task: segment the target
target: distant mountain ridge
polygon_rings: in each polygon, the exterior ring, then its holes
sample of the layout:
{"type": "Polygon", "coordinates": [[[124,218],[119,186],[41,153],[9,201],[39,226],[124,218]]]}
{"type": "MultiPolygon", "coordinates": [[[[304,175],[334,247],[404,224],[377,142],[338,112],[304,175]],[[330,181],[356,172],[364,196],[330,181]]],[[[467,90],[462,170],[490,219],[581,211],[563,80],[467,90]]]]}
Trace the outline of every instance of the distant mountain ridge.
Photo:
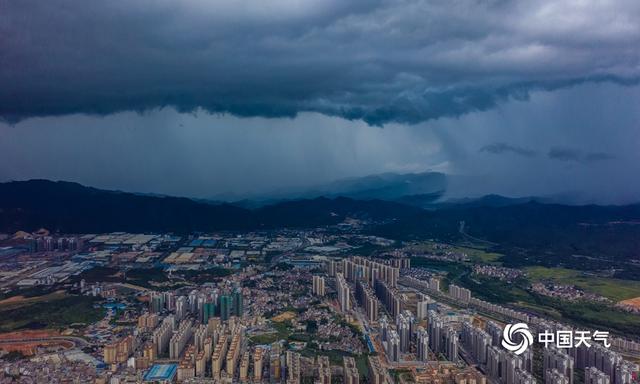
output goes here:
{"type": "Polygon", "coordinates": [[[533,198],[509,198],[493,195],[482,198],[434,204],[428,209],[377,199],[359,200],[345,197],[292,200],[250,209],[227,204],[197,201],[188,198],[153,196],[89,188],[76,183],[33,180],[20,182],[0,183],[0,232],[14,233],[20,230],[31,232],[43,228],[62,233],[100,233],[117,231],[190,233],[194,232],[263,230],[285,228],[312,228],[340,223],[349,217],[375,220],[377,224],[365,232],[397,240],[418,240],[435,239],[442,242],[461,243],[483,241],[494,251],[507,255],[501,261],[504,266],[516,267],[529,265],[560,266],[589,270],[615,270],[614,277],[640,280],[640,204],[614,206],[549,204],[533,198]]]}
{"type": "Polygon", "coordinates": [[[349,217],[358,217],[384,220],[414,215],[419,209],[396,203],[376,200],[362,201],[346,198],[320,198],[280,203],[251,210],[224,203],[218,204],[177,197],[143,195],[125,192],[103,190],[63,181],[31,180],[4,183],[0,183],[0,232],[14,232],[18,230],[33,230],[44,227],[54,231],[73,233],[124,231],[159,232],[182,232],[224,230],[246,230],[291,227],[313,227],[338,223],[349,217]]]}
{"type": "Polygon", "coordinates": [[[429,208],[443,209],[444,208],[465,207],[469,208],[474,207],[504,207],[512,205],[524,204],[531,202],[550,203],[548,204],[554,203],[553,199],[533,196],[525,197],[508,197],[495,194],[491,194],[475,198],[468,198],[450,199],[442,201],[437,201],[431,204],[429,208]]]}
{"type": "MultiPolygon", "coordinates": [[[[348,178],[313,187],[297,188],[269,192],[236,201],[233,204],[244,207],[256,207],[281,201],[301,199],[312,199],[320,197],[334,198],[341,197],[362,200],[381,200],[399,202],[410,205],[423,206],[439,199],[444,195],[447,185],[447,178],[445,174],[437,172],[423,172],[402,174],[394,173],[385,173],[359,177],[348,178]]],[[[219,196],[213,200],[222,200],[219,196]]]]}

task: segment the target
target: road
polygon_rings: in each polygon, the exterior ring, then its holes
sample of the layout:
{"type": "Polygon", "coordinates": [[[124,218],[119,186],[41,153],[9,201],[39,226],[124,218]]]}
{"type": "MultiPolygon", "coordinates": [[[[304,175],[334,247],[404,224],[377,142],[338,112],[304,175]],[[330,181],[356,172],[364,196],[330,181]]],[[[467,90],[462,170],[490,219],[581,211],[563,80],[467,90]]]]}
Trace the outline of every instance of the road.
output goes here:
{"type": "Polygon", "coordinates": [[[69,336],[50,336],[52,337],[36,338],[24,338],[8,339],[4,339],[0,340],[0,344],[7,344],[30,343],[34,343],[52,341],[67,341],[73,343],[77,347],[81,348],[86,347],[92,345],[84,339],[79,337],[69,336]]]}

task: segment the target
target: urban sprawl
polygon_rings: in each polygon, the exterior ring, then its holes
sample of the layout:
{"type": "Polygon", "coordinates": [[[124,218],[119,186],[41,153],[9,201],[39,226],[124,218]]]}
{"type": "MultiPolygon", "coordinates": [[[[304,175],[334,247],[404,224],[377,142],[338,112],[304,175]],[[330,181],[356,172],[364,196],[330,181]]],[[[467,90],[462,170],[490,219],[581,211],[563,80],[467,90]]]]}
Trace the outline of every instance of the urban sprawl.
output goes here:
{"type": "MultiPolygon", "coordinates": [[[[560,323],[518,307],[492,303],[473,296],[470,290],[447,281],[442,271],[412,264],[418,258],[465,263],[467,254],[448,250],[447,244],[437,244],[438,252],[415,252],[410,245],[363,233],[357,220],[326,228],[239,233],[198,233],[189,235],[112,233],[61,235],[42,230],[34,233],[19,232],[0,236],[0,287],[4,298],[0,304],[16,307],[16,317],[2,322],[26,322],[6,325],[0,336],[0,356],[3,374],[0,383],[286,383],[353,383],[558,384],[626,384],[638,381],[640,342],[613,333],[605,343],[595,341],[577,346],[533,345],[519,356],[500,345],[505,325],[525,322],[534,334],[584,328],[560,323]],[[23,303],[46,313],[26,313],[27,320],[19,318],[23,303]],[[358,256],[367,246],[383,249],[372,257],[358,256]],[[47,308],[49,302],[65,303],[66,308],[47,308]]],[[[530,288],[541,294],[571,300],[605,300],[572,287],[538,283],[530,288]]],[[[520,278],[522,271],[493,265],[476,265],[472,273],[506,281],[520,278]]]]}

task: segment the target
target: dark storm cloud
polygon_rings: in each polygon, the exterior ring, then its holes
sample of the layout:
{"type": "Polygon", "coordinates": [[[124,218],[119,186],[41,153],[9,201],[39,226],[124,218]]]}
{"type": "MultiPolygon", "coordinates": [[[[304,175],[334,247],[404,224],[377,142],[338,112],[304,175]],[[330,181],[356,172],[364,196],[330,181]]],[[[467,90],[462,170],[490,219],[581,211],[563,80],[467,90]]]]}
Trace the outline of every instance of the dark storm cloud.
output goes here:
{"type": "Polygon", "coordinates": [[[637,123],[640,119],[640,86],[624,86],[608,83],[588,83],[553,91],[534,91],[527,101],[508,101],[489,111],[469,113],[457,118],[440,118],[416,125],[388,124],[383,130],[368,126],[364,122],[303,112],[295,118],[240,118],[229,115],[179,113],[170,108],[142,113],[124,112],[103,117],[80,115],[26,119],[12,126],[0,122],[0,181],[40,178],[75,181],[102,188],[198,197],[224,196],[233,200],[276,190],[311,188],[337,179],[389,172],[441,171],[450,175],[447,197],[457,198],[497,193],[509,196],[571,196],[579,203],[627,203],[640,201],[640,153],[637,149],[640,137],[637,123]],[[510,147],[537,152],[537,156],[516,155],[510,147]],[[577,159],[561,162],[547,157],[551,148],[556,157],[577,159]],[[488,144],[484,151],[478,152],[482,144],[488,144]]]}
{"type": "Polygon", "coordinates": [[[498,154],[511,153],[527,157],[532,157],[536,155],[535,151],[530,149],[512,145],[502,142],[497,142],[482,147],[479,152],[485,152],[498,155],[498,154]]]}
{"type": "Polygon", "coordinates": [[[640,4],[636,1],[595,2],[426,1],[412,0],[398,1],[276,0],[267,2],[254,0],[123,1],[94,2],[77,0],[21,1],[0,0],[0,115],[13,122],[26,117],[86,113],[104,115],[124,110],[141,111],[170,105],[181,111],[205,110],[242,116],[289,117],[308,110],[379,125],[390,122],[413,123],[491,109],[509,100],[526,100],[532,91],[557,89],[583,82],[637,83],[639,74],[640,4]]]}

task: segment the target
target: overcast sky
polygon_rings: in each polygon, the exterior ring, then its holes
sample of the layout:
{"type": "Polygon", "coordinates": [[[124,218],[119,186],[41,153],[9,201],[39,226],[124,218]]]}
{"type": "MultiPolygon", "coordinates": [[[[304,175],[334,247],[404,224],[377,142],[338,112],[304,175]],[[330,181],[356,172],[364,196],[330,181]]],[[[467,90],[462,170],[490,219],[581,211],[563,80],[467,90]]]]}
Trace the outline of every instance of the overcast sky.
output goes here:
{"type": "Polygon", "coordinates": [[[613,204],[640,200],[640,1],[628,1],[421,1],[255,0],[119,1],[96,2],[76,0],[0,1],[0,180],[39,178],[71,180],[98,187],[201,197],[229,194],[242,195],[381,172],[442,171],[452,175],[449,196],[474,196],[487,193],[527,195],[574,194],[586,200],[613,204]]]}

